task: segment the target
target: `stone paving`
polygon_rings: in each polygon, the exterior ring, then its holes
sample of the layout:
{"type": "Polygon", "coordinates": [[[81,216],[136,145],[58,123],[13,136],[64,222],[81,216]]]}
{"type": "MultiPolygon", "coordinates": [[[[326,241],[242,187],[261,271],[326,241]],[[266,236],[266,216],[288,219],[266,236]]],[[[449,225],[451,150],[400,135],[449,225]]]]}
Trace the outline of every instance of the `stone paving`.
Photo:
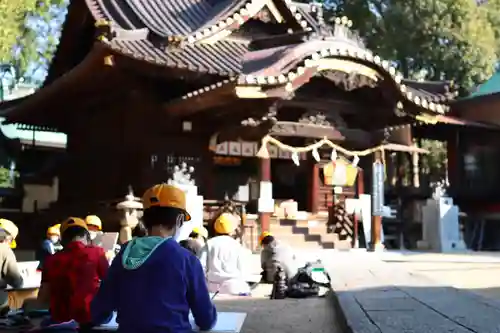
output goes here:
{"type": "Polygon", "coordinates": [[[331,253],[324,259],[332,276],[332,285],[336,293],[347,324],[354,333],[378,333],[423,332],[427,333],[442,332],[457,332],[500,333],[500,304],[494,299],[485,298],[470,292],[451,287],[448,280],[435,280],[403,267],[382,261],[379,254],[352,251],[345,253],[331,253]]]}
{"type": "Polygon", "coordinates": [[[415,254],[399,256],[392,254],[382,256],[382,259],[393,266],[411,271],[427,277],[435,281],[460,289],[468,290],[479,295],[494,300],[500,301],[500,253],[475,253],[447,255],[437,254],[415,254]]]}
{"type": "Polygon", "coordinates": [[[338,323],[334,309],[330,300],[324,298],[306,299],[296,300],[292,299],[278,300],[272,300],[260,298],[249,298],[245,299],[241,298],[223,299],[214,300],[219,311],[246,312],[247,316],[241,332],[243,333],[342,333],[338,323]]]}
{"type": "MultiPolygon", "coordinates": [[[[217,295],[214,301],[217,307],[218,311],[247,312],[247,317],[243,326],[241,333],[342,333],[333,303],[332,297],[326,298],[272,300],[268,299],[273,287],[268,284],[259,284],[252,292],[252,297],[236,297],[217,295]]],[[[256,274],[260,273],[260,255],[253,255],[249,261],[249,269],[250,273],[256,274]]],[[[299,260],[304,261],[308,259],[318,258],[322,255],[322,251],[301,251],[299,260]]]]}

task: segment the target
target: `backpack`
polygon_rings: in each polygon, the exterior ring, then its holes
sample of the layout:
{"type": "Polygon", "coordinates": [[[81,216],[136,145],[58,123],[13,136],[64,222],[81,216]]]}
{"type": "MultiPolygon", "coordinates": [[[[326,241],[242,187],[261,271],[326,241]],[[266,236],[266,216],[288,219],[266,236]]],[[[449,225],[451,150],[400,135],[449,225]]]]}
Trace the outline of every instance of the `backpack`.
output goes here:
{"type": "Polygon", "coordinates": [[[321,262],[318,261],[314,263],[307,263],[304,267],[299,269],[297,274],[289,281],[289,285],[287,293],[287,296],[291,298],[298,298],[319,297],[320,287],[330,288],[331,279],[329,275],[325,270],[321,262]]]}

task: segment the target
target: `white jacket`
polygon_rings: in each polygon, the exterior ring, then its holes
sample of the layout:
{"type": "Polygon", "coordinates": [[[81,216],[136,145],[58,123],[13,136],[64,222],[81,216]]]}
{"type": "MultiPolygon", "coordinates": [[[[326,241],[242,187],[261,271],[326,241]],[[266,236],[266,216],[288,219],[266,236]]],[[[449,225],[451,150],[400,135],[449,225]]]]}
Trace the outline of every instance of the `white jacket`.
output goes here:
{"type": "Polygon", "coordinates": [[[230,294],[234,295],[249,294],[251,289],[245,279],[248,275],[246,267],[249,263],[248,252],[238,241],[229,236],[218,236],[208,240],[200,255],[200,261],[205,271],[209,292],[218,292],[222,294],[230,294]]]}

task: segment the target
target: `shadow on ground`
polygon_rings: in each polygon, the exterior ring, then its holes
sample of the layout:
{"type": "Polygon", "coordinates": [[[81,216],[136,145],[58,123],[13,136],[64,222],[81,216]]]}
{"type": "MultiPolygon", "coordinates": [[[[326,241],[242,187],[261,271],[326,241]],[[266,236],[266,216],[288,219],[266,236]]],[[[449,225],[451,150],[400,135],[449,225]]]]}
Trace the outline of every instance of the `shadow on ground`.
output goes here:
{"type": "Polygon", "coordinates": [[[418,286],[399,286],[383,286],[363,289],[335,292],[335,303],[337,307],[337,321],[344,325],[344,332],[362,333],[377,333],[418,332],[432,333],[445,332],[464,333],[468,332],[495,333],[499,332],[500,322],[500,299],[480,296],[495,293],[500,296],[499,288],[468,290],[460,290],[452,287],[418,286]]]}
{"type": "Polygon", "coordinates": [[[307,333],[311,332],[318,333],[342,333],[339,326],[333,305],[333,294],[323,298],[298,299],[271,300],[263,298],[258,299],[254,298],[246,298],[242,297],[229,299],[220,299],[215,301],[218,311],[239,312],[246,312],[247,316],[241,333],[293,333],[300,332],[307,333]]]}

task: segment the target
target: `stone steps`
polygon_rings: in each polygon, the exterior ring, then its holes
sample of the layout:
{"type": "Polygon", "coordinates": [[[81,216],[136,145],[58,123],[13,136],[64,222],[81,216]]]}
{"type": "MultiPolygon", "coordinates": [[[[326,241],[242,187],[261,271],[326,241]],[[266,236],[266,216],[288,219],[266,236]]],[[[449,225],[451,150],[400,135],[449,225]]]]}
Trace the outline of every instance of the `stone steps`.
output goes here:
{"type": "MultiPolygon", "coordinates": [[[[351,249],[351,239],[343,240],[339,240],[339,234],[333,233],[328,233],[326,225],[326,217],[318,217],[315,219],[303,220],[278,219],[274,216],[270,222],[270,232],[278,239],[295,248],[304,249],[351,249]]],[[[244,242],[247,247],[255,251],[258,247],[258,242],[259,232],[255,222],[252,227],[248,226],[245,231],[244,242]]],[[[246,224],[252,224],[252,222],[246,224]]]]}

